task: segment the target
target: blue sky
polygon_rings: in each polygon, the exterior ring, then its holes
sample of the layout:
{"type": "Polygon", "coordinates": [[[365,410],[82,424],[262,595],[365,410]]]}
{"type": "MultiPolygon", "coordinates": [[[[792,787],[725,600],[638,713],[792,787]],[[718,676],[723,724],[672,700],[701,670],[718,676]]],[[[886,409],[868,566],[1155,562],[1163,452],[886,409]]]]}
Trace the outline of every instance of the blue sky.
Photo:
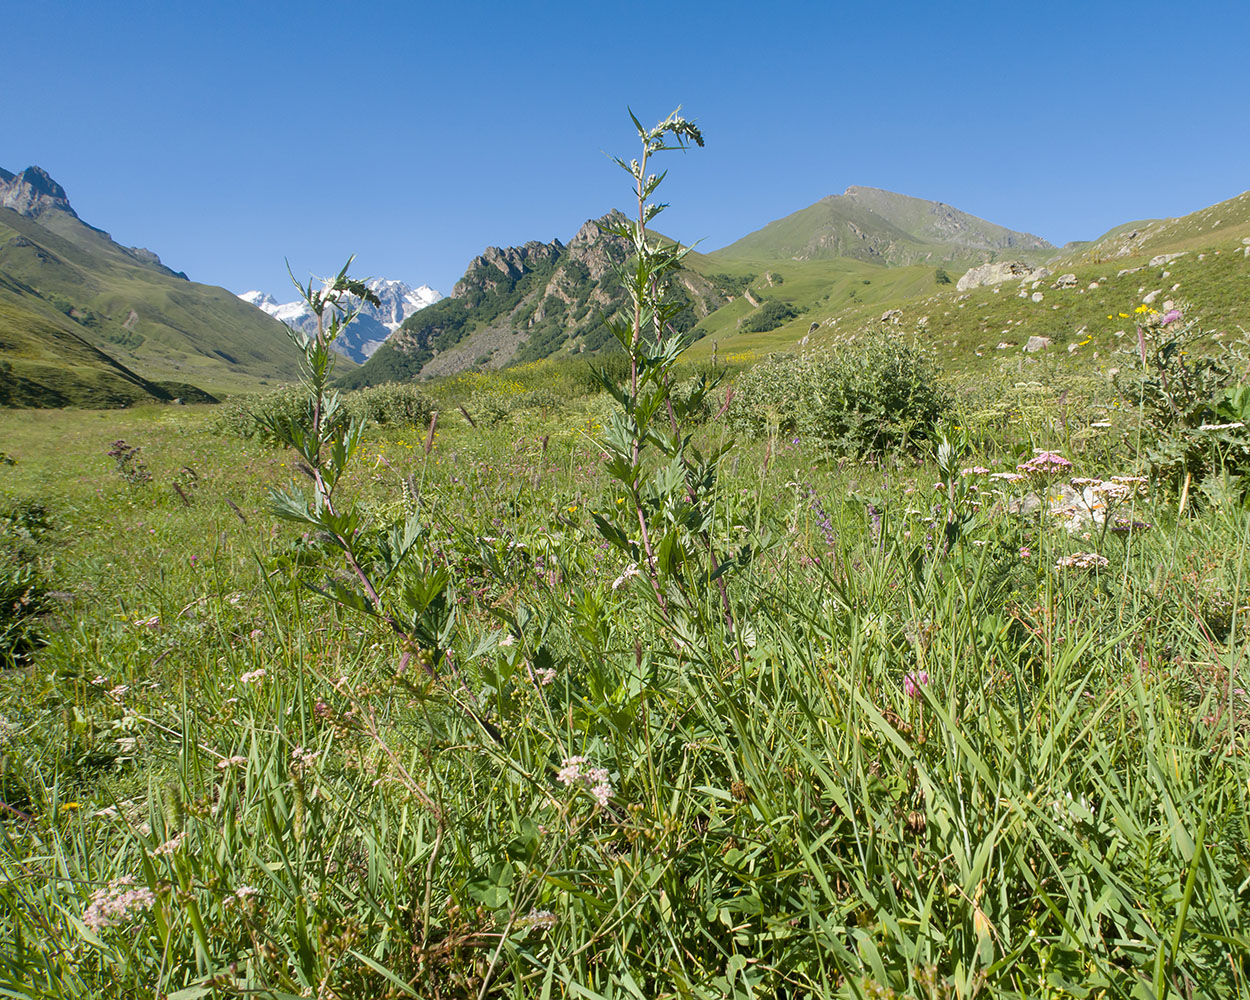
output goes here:
{"type": "Polygon", "coordinates": [[[585,219],[627,203],[627,179],[603,154],[635,152],[626,106],[650,123],[680,104],[706,131],[707,148],[669,157],[662,231],[713,249],[853,183],[934,199],[1056,243],[1091,237],[1132,218],[1183,214],[1250,188],[1250,76],[1244,55],[1250,20],[1247,3],[784,3],[384,3],[153,3],[42,0],[26,7],[25,28],[9,32],[4,45],[5,98],[0,104],[0,166],[15,171],[37,163],[65,186],[80,216],[129,245],[147,246],[196,280],[290,297],[284,257],[298,274],[331,272],[355,252],[358,272],[450,289],[471,257],[487,246],[570,237],[585,219]]]}

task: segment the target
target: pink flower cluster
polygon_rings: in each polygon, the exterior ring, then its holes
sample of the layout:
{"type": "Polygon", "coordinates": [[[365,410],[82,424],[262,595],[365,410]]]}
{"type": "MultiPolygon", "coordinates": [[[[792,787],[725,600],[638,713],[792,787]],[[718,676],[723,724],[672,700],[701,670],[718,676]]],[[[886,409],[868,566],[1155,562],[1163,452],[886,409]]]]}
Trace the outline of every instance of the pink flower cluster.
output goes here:
{"type": "Polygon", "coordinates": [[[914,699],[920,697],[920,689],[928,685],[930,679],[927,671],[921,670],[908,672],[903,679],[903,689],[905,694],[909,697],[914,699]]]}
{"type": "Polygon", "coordinates": [[[602,768],[583,768],[587,760],[581,756],[574,756],[563,761],[562,768],[557,774],[557,780],[566,786],[581,785],[585,786],[601,807],[606,807],[613,792],[608,771],[602,768]]]}
{"type": "Polygon", "coordinates": [[[1061,455],[1053,452],[1043,451],[1036,455],[1032,459],[1017,465],[1017,470],[1025,474],[1046,475],[1052,475],[1061,474],[1072,468],[1072,463],[1061,455]]]}
{"type": "Polygon", "coordinates": [[[127,922],[136,915],[151,908],[157,902],[154,894],[147,887],[136,887],[134,878],[127,876],[110,882],[108,886],[94,892],[87,907],[83,912],[83,922],[91,930],[96,933],[127,922]]]}

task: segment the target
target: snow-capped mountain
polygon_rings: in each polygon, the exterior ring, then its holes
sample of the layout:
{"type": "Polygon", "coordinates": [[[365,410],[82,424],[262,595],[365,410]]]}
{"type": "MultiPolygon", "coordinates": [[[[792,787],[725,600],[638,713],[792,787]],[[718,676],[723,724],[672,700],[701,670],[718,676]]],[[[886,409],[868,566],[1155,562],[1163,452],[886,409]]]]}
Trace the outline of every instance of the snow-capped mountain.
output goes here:
{"type": "MultiPolygon", "coordinates": [[[[380,299],[380,306],[367,305],[333,345],[335,350],[354,361],[362,362],[372,355],[385,339],[411,314],[443,298],[442,294],[426,285],[413,288],[398,280],[372,279],[367,285],[380,299]]],[[[258,291],[248,291],[238,297],[290,326],[312,335],[316,329],[315,315],[302,300],[280,304],[272,295],[258,291]]]]}

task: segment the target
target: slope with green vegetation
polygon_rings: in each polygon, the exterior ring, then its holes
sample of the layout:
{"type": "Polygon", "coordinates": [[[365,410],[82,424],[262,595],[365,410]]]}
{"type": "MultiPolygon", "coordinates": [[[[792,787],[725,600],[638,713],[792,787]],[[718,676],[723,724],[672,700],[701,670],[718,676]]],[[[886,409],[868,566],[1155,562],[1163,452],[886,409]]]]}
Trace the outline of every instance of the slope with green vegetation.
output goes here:
{"type": "Polygon", "coordinates": [[[16,401],[33,404],[54,400],[82,405],[115,405],[131,393],[115,386],[119,369],[136,373],[133,401],[153,395],[143,385],[163,381],[190,383],[215,393],[253,386],[265,379],[288,379],[296,376],[283,326],[221,288],[194,283],[161,264],[151,251],[123,247],[76,216],[60,186],[34,167],[1,182],[8,207],[0,207],[0,320],[1,359],[21,373],[22,388],[16,401]],[[97,349],[100,358],[71,345],[77,339],[97,349]]]}
{"type": "MultiPolygon", "coordinates": [[[[938,283],[931,268],[927,284],[918,269],[876,267],[868,272],[874,297],[839,295],[833,284],[828,298],[811,300],[808,310],[765,332],[748,332],[730,322],[726,309],[700,324],[716,336],[694,345],[691,355],[704,358],[714,351],[754,357],[776,351],[831,344],[883,323],[933,346],[949,371],[974,373],[996,369],[1000,361],[1014,357],[1026,368],[1045,355],[1051,363],[1078,373],[1120,368],[1119,354],[1136,350],[1136,324],[1152,310],[1161,314],[1174,309],[1208,329],[1217,340],[1239,338],[1247,328],[1245,307],[1250,291],[1250,193],[1178,219],[1124,224],[1095,242],[1073,246],[1023,278],[958,291],[952,281],[938,283]],[[1032,338],[1036,354],[1024,354],[1032,338]]],[[[769,264],[783,274],[787,265],[780,261],[769,264]]]]}
{"type": "Polygon", "coordinates": [[[843,195],[826,197],[812,205],[773,222],[716,252],[719,256],[736,258],[817,260],[847,257],[882,264],[962,264],[999,258],[1004,255],[1043,259],[1055,250],[1046,240],[985,221],[943,204],[873,188],[852,186],[843,195]]]}

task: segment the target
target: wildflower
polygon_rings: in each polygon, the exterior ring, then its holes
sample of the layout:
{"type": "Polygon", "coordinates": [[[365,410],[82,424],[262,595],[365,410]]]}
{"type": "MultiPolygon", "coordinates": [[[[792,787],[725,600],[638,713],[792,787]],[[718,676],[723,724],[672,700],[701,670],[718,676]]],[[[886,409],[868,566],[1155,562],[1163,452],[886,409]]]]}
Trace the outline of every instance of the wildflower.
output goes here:
{"type": "Polygon", "coordinates": [[[154,615],[150,617],[135,620],[133,624],[136,626],[155,629],[160,627],[160,619],[159,615],[154,615]]]}
{"type": "Polygon", "coordinates": [[[961,476],[978,475],[984,475],[989,473],[989,469],[981,466],[970,467],[962,468],[960,472],[961,476]]]}
{"type": "Polygon", "coordinates": [[[628,582],[632,578],[640,575],[640,571],[636,563],[631,563],[621,573],[612,584],[612,590],[617,590],[628,582]]]}
{"type": "Polygon", "coordinates": [[[1071,468],[1073,463],[1055,452],[1043,451],[1024,463],[1017,465],[1017,471],[1026,474],[1040,474],[1045,475],[1062,473],[1071,468]]]}
{"type": "Polygon", "coordinates": [[[1022,546],[1019,550],[1019,556],[1022,560],[1026,560],[1031,558],[1031,550],[1026,546],[1022,546]]]}
{"type": "Polygon", "coordinates": [[[92,932],[99,933],[107,929],[127,922],[138,914],[151,908],[157,902],[154,895],[147,887],[136,887],[133,877],[126,876],[110,882],[107,887],[98,890],[92,895],[87,907],[83,912],[83,922],[92,932]]]}
{"type": "Polygon", "coordinates": [[[221,770],[225,770],[234,767],[247,765],[247,758],[235,755],[221,760],[217,762],[216,767],[221,770]]]}
{"type": "Polygon", "coordinates": [[[527,672],[531,680],[536,684],[540,686],[547,686],[554,682],[556,675],[556,670],[553,668],[545,668],[536,670],[527,663],[527,672]]]}
{"type": "Polygon", "coordinates": [[[178,833],[176,836],[155,848],[152,853],[156,856],[168,856],[177,852],[182,846],[186,839],[187,835],[185,831],[178,833]]]}
{"type": "Polygon", "coordinates": [[[613,792],[608,771],[602,768],[592,768],[582,769],[587,760],[580,755],[565,759],[556,779],[566,786],[582,785],[587,788],[600,806],[605,808],[613,792]]]}
{"type": "Polygon", "coordinates": [[[527,915],[518,919],[515,926],[519,928],[538,928],[545,929],[555,926],[557,918],[550,910],[541,910],[534,908],[527,915]]]}
{"type": "Polygon", "coordinates": [[[516,645],[517,641],[516,637],[510,633],[506,633],[497,643],[498,647],[503,648],[511,647],[516,645]]]}
{"type": "Polygon", "coordinates": [[[1092,569],[1104,567],[1109,564],[1109,560],[1100,554],[1089,552],[1080,552],[1061,557],[1055,564],[1056,569],[1074,568],[1083,569],[1092,569]]]}
{"type": "Polygon", "coordinates": [[[1012,472],[998,472],[990,474],[990,478],[1010,483],[1017,482],[1025,478],[1023,474],[1012,472]]]}
{"type": "Polygon", "coordinates": [[[1235,422],[1215,424],[1204,424],[1199,427],[1199,430],[1206,431],[1218,431],[1239,429],[1245,426],[1244,422],[1240,421],[1235,422]]]}
{"type": "Polygon", "coordinates": [[[320,752],[305,749],[301,746],[297,746],[292,750],[291,757],[291,762],[294,769],[301,770],[308,768],[314,763],[320,752]]]}
{"type": "Polygon", "coordinates": [[[62,812],[70,812],[79,810],[81,808],[80,803],[73,801],[61,803],[60,808],[62,812]]]}
{"type": "Polygon", "coordinates": [[[265,668],[258,668],[257,670],[246,672],[239,677],[239,681],[243,684],[248,685],[258,683],[267,676],[267,672],[265,668]]]}
{"type": "Polygon", "coordinates": [[[926,670],[908,672],[903,679],[903,689],[905,694],[909,697],[914,699],[919,697],[921,688],[927,686],[929,682],[929,676],[926,670]]]}
{"type": "Polygon", "coordinates": [[[107,691],[107,695],[115,700],[119,701],[122,700],[129,689],[129,685],[118,685],[107,691]]]}
{"type": "Polygon", "coordinates": [[[1172,309],[1167,312],[1163,317],[1161,321],[1161,325],[1169,325],[1174,322],[1179,321],[1182,317],[1180,310],[1172,309]]]}

